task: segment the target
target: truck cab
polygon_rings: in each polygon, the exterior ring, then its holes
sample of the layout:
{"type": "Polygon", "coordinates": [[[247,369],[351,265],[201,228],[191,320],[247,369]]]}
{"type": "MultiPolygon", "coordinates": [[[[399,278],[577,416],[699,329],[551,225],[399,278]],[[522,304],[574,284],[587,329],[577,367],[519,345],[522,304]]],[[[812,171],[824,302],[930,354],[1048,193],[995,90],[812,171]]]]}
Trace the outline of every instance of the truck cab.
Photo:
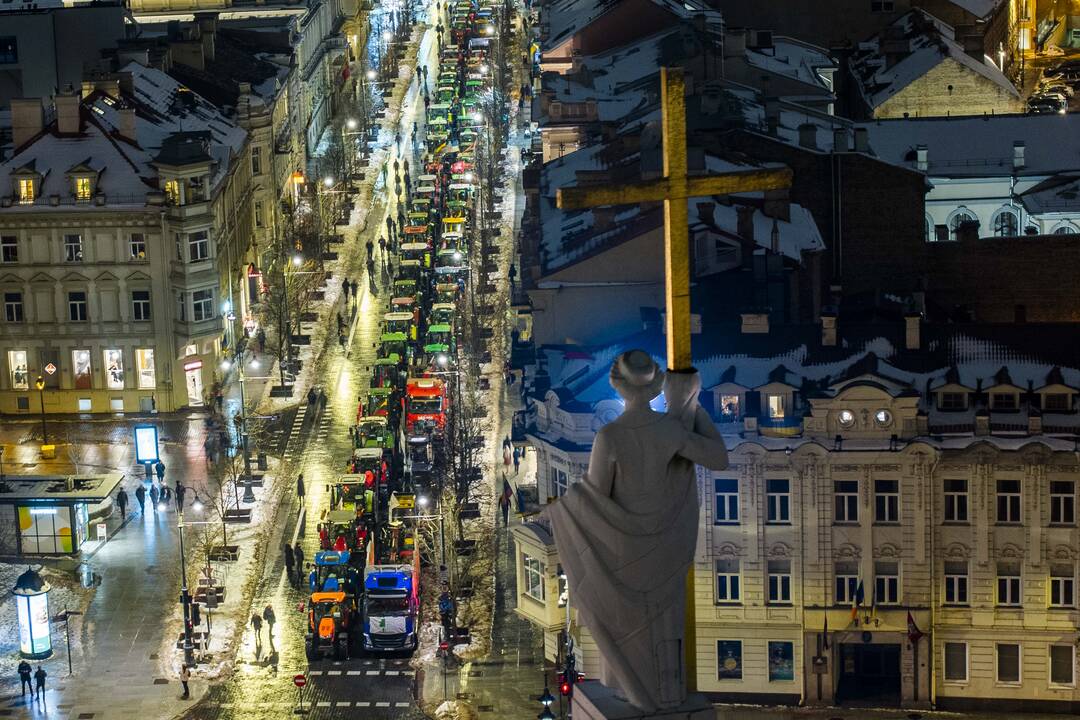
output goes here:
{"type": "Polygon", "coordinates": [[[363,607],[363,624],[362,643],[364,650],[376,652],[415,651],[418,646],[418,575],[415,565],[376,565],[366,569],[364,579],[365,597],[363,607]]]}
{"type": "Polygon", "coordinates": [[[441,436],[445,428],[446,412],[447,408],[445,382],[439,378],[413,378],[406,383],[406,415],[405,430],[407,435],[420,435],[428,428],[436,435],[441,436]]]}

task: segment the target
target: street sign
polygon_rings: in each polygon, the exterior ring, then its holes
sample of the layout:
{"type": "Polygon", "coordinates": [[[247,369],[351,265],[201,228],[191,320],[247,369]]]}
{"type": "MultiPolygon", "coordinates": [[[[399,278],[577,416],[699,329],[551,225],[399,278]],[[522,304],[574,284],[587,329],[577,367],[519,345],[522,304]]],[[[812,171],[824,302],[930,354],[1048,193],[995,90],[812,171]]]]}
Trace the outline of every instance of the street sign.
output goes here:
{"type": "Polygon", "coordinates": [[[307,683],[306,676],[302,674],[298,674],[293,677],[293,682],[296,687],[301,688],[305,687],[307,683]]]}
{"type": "Polygon", "coordinates": [[[57,371],[57,367],[51,362],[44,367],[44,371],[49,375],[53,375],[57,371]]]}

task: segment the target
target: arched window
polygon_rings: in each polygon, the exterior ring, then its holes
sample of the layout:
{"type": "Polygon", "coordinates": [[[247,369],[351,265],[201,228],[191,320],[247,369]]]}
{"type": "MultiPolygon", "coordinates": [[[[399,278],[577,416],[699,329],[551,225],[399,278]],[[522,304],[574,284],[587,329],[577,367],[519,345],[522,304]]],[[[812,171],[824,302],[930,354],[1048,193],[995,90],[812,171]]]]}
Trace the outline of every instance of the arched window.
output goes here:
{"type": "Polygon", "coordinates": [[[965,209],[955,211],[949,220],[950,239],[954,241],[958,239],[958,233],[960,228],[964,223],[977,222],[973,213],[965,209]]]}
{"type": "Polygon", "coordinates": [[[1018,215],[1014,210],[1006,208],[999,211],[993,218],[993,228],[994,236],[999,237],[1013,237],[1018,235],[1019,221],[1018,215]]]}
{"type": "Polygon", "coordinates": [[[1058,235],[1066,235],[1077,234],[1080,230],[1078,230],[1077,226],[1069,222],[1063,222],[1054,228],[1053,234],[1058,235]]]}

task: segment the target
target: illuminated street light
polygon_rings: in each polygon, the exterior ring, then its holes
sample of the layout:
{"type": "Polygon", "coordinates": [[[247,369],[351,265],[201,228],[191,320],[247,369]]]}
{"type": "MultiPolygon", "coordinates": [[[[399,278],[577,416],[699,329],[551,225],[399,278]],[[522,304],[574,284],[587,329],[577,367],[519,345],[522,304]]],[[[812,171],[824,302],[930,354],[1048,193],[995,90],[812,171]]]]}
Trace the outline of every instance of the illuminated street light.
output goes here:
{"type": "Polygon", "coordinates": [[[356,120],[350,117],[346,122],[346,127],[350,130],[354,130],[359,126],[356,120]]]}
{"type": "Polygon", "coordinates": [[[471,183],[473,180],[473,173],[471,172],[465,172],[464,177],[465,181],[471,183]]]}
{"type": "Polygon", "coordinates": [[[437,357],[437,363],[441,366],[445,367],[448,363],[448,359],[447,355],[443,354],[439,354],[437,357]]]}
{"type": "Polygon", "coordinates": [[[292,260],[294,265],[298,267],[302,265],[303,259],[301,255],[297,254],[294,255],[292,260]]]}
{"type": "Polygon", "coordinates": [[[484,64],[479,67],[480,74],[487,74],[489,69],[487,65],[484,64]]]}
{"type": "Polygon", "coordinates": [[[195,512],[200,513],[202,512],[204,507],[202,502],[197,495],[192,504],[192,508],[195,512]]]}
{"type": "Polygon", "coordinates": [[[454,252],[452,256],[455,261],[461,260],[462,256],[460,251],[454,251],[454,252]]]}
{"type": "Polygon", "coordinates": [[[324,186],[328,188],[333,187],[334,183],[334,178],[328,176],[323,179],[324,186]]]}
{"type": "Polygon", "coordinates": [[[392,32],[388,30],[384,30],[382,34],[382,39],[387,42],[391,41],[393,37],[392,32]]]}
{"type": "Polygon", "coordinates": [[[475,111],[472,115],[472,120],[477,123],[479,123],[483,120],[483,116],[481,112],[475,111]]]}
{"type": "Polygon", "coordinates": [[[485,34],[489,36],[493,36],[495,33],[495,29],[493,25],[489,25],[485,27],[485,34]]]}
{"type": "Polygon", "coordinates": [[[368,80],[374,80],[377,78],[377,74],[375,70],[370,69],[366,71],[366,76],[368,80]]]}
{"type": "Polygon", "coordinates": [[[418,503],[421,508],[427,507],[429,503],[429,500],[427,496],[422,495],[417,498],[418,503]]]}
{"type": "Polygon", "coordinates": [[[226,372],[231,368],[231,364],[229,360],[228,361],[227,359],[222,361],[220,367],[222,371],[226,371],[226,372]]]}

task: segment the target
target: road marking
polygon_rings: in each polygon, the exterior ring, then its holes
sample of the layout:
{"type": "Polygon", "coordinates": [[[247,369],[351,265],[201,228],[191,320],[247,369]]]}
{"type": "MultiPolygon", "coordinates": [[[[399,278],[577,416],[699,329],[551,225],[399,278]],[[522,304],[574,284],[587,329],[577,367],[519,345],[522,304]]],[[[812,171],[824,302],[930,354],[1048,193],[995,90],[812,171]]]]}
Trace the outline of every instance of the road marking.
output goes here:
{"type": "Polygon", "coordinates": [[[399,671],[395,670],[388,670],[384,673],[388,676],[395,676],[399,675],[399,671]]]}
{"type": "Polygon", "coordinates": [[[317,703],[318,708],[319,707],[331,707],[332,703],[328,701],[321,701],[317,703]]]}
{"type": "Polygon", "coordinates": [[[351,707],[352,703],[349,701],[339,701],[336,703],[336,707],[351,707]]]}
{"type": "Polygon", "coordinates": [[[386,702],[376,702],[374,707],[390,707],[392,703],[386,702]]]}
{"type": "Polygon", "coordinates": [[[327,675],[330,676],[338,676],[342,675],[342,671],[338,670],[329,670],[331,671],[327,671],[327,675]]]}
{"type": "Polygon", "coordinates": [[[414,676],[416,671],[412,670],[404,670],[406,671],[402,671],[402,675],[409,676],[414,676]]]}
{"type": "Polygon", "coordinates": [[[347,675],[352,676],[357,676],[363,674],[363,671],[355,670],[349,670],[351,671],[347,671],[347,675]]]}
{"type": "Polygon", "coordinates": [[[368,701],[359,701],[355,703],[356,708],[357,707],[370,707],[371,703],[368,701]]]}
{"type": "Polygon", "coordinates": [[[308,673],[310,675],[322,675],[324,671],[320,670],[309,670],[308,673]]]}
{"type": "Polygon", "coordinates": [[[395,706],[399,708],[406,708],[410,706],[410,702],[397,702],[395,706]]]}
{"type": "Polygon", "coordinates": [[[376,670],[369,670],[365,673],[369,676],[376,676],[380,674],[380,671],[376,670]]]}

